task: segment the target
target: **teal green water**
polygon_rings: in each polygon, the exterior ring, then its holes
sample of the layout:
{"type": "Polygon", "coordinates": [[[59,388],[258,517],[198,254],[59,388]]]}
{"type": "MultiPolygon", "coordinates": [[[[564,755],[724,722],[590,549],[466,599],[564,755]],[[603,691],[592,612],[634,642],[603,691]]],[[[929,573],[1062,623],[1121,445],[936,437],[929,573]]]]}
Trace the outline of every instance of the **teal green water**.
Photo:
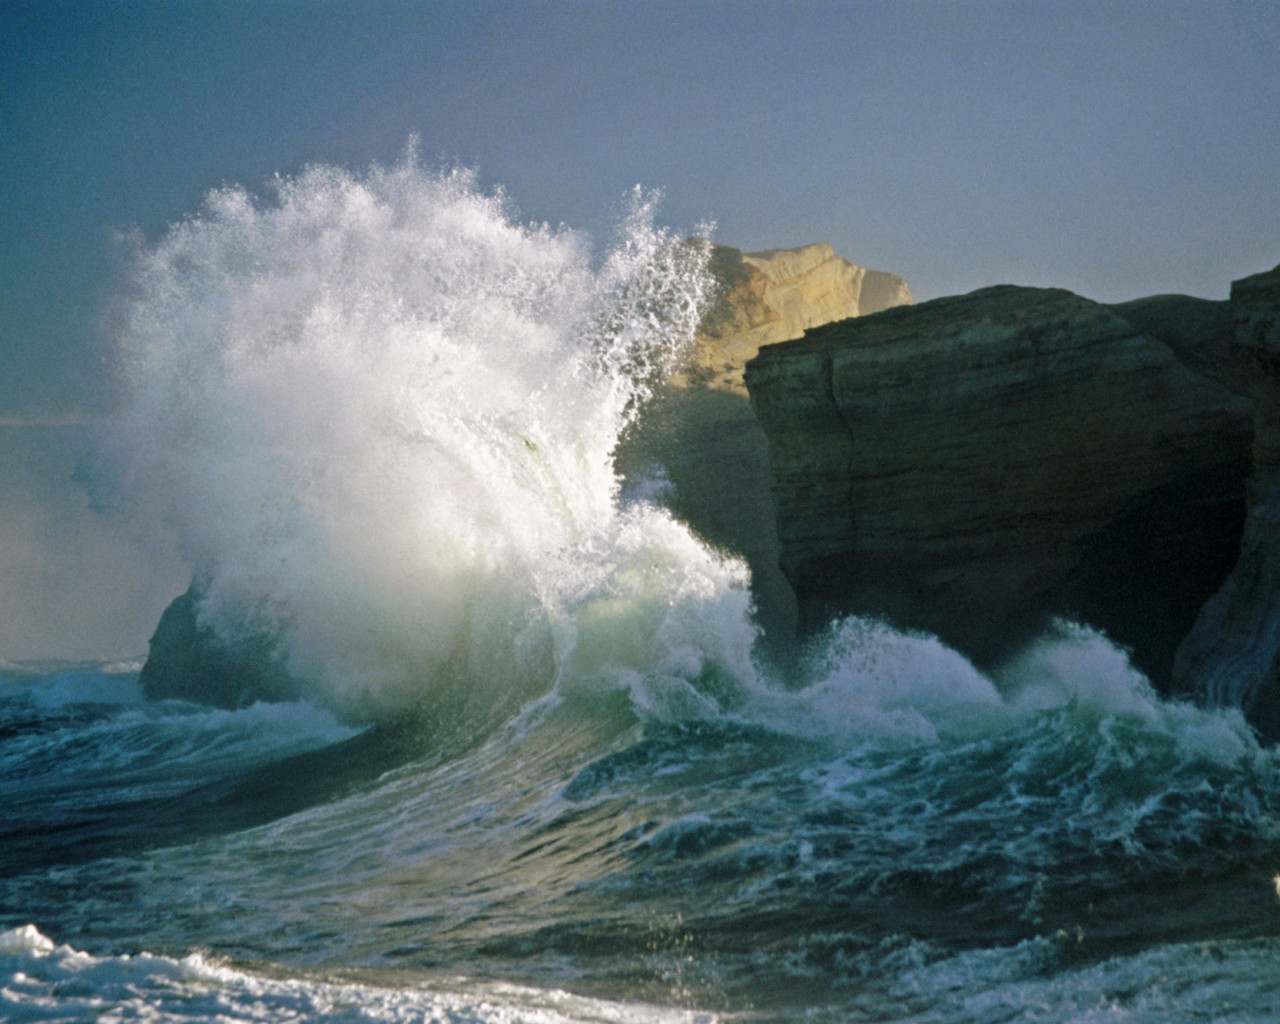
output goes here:
{"type": "MultiPolygon", "coordinates": [[[[539,998],[560,989],[613,1008],[634,1004],[752,1019],[912,1020],[1268,1020],[1280,1006],[1275,960],[1279,932],[1280,796],[1275,755],[1258,749],[1236,717],[1163,704],[1126,679],[1053,681],[1056,692],[984,699],[931,708],[881,703],[833,728],[820,689],[777,693],[718,713],[689,715],[684,705],[658,717],[627,692],[549,697],[476,735],[457,721],[425,721],[356,732],[310,704],[259,706],[232,713],[140,699],[130,672],[86,671],[9,679],[4,685],[0,771],[5,779],[0,925],[25,926],[93,957],[109,1004],[127,962],[111,958],[145,951],[178,963],[197,950],[240,971],[226,984],[369,985],[408,1004],[419,994],[516,983],[527,993],[512,1012],[534,1020],[539,998]]],[[[1114,668],[1113,652],[1099,637],[1076,635],[1072,663],[1114,668]]],[[[937,656],[936,644],[909,639],[919,669],[937,656]]],[[[62,981],[61,1011],[77,1018],[77,990],[62,981]]],[[[863,643],[902,644],[897,634],[872,631],[863,643]]],[[[159,1017],[176,1012],[158,997],[146,1003],[159,1017]]]]}

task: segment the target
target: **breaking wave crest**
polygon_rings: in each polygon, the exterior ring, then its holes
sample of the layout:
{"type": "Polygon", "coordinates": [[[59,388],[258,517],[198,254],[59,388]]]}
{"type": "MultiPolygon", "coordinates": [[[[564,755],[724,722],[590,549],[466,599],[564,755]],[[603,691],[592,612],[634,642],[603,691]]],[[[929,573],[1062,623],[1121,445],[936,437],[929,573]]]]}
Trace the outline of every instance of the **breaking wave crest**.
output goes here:
{"type": "Polygon", "coordinates": [[[200,620],[224,637],[264,630],[279,638],[288,670],[317,698],[361,718],[416,705],[441,690],[502,689],[481,699],[527,698],[572,672],[697,675],[710,658],[749,672],[749,603],[743,566],[709,551],[663,511],[645,502],[623,507],[611,455],[620,433],[687,348],[710,290],[707,243],[681,241],[652,224],[654,197],[635,192],[614,246],[598,258],[579,234],[515,222],[501,194],[485,194],[468,171],[428,172],[409,153],[398,166],[357,174],[322,166],[276,182],[270,202],[233,187],[210,194],[202,211],[141,255],[121,346],[128,398],[113,439],[127,469],[122,483],[135,502],[164,510],[203,589],[200,620]]]}
{"type": "Polygon", "coordinates": [[[0,664],[0,1017],[20,1019],[568,1021],[765,1020],[916,1021],[1277,1019],[1275,898],[1280,895],[1280,754],[1259,747],[1240,714],[1166,702],[1103,634],[1063,621],[1004,664],[983,672],[940,640],[861,617],[837,620],[784,670],[758,663],[748,570],[666,511],[662,470],[621,487],[614,448],[687,348],[711,290],[707,248],[653,226],[653,197],[636,192],[613,244],[600,253],[571,231],[521,223],[468,173],[425,171],[410,152],[398,165],[357,174],[323,166],[275,183],[268,199],[230,187],[140,255],[119,342],[126,397],[108,440],[122,497],[170,522],[199,585],[198,621],[226,640],[270,638],[300,698],[223,710],[149,695],[137,664],[0,664]]]}
{"type": "Polygon", "coordinates": [[[756,636],[746,565],[709,547],[661,506],[662,488],[621,487],[613,452],[655,387],[685,356],[713,290],[707,242],[682,240],[653,224],[656,196],[635,192],[612,245],[600,254],[572,230],[518,223],[501,193],[485,193],[469,171],[428,172],[410,151],[398,165],[357,174],[326,166],[275,182],[269,200],[227,187],[137,258],[134,290],[119,345],[128,394],[112,435],[126,494],[170,520],[203,590],[199,619],[223,637],[269,632],[302,692],[355,721],[377,720],[425,705],[468,708],[504,720],[538,696],[622,689],[639,715],[664,722],[724,716],[847,744],[879,738],[926,743],[1061,707],[1076,715],[1127,716],[1240,756],[1248,732],[1230,715],[1202,716],[1159,700],[1119,650],[1099,634],[1064,622],[997,671],[985,675],[940,641],[859,618],[833,623],[796,679],[773,680],[752,661],[756,636]]]}

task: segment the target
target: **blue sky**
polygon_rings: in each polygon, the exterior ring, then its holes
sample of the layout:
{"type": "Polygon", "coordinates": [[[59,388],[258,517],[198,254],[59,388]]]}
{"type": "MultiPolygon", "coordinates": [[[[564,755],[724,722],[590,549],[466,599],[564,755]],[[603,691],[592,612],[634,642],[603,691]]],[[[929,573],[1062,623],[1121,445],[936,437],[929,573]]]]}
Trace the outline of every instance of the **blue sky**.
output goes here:
{"type": "Polygon", "coordinates": [[[1231,279],[1280,263],[1280,4],[1269,2],[944,2],[491,2],[75,2],[7,0],[0,5],[0,219],[0,418],[96,412],[104,403],[102,313],[118,282],[118,233],[135,228],[151,239],[196,207],[207,190],[229,180],[251,187],[316,160],[356,167],[395,159],[415,132],[427,161],[464,163],[507,191],[523,216],[603,234],[629,186],[664,188],[663,220],[679,230],[714,220],[717,241],[749,249],[828,241],[854,262],[901,273],[919,300],[1000,282],[1063,286],[1104,301],[1175,291],[1223,299],[1231,279]]]}

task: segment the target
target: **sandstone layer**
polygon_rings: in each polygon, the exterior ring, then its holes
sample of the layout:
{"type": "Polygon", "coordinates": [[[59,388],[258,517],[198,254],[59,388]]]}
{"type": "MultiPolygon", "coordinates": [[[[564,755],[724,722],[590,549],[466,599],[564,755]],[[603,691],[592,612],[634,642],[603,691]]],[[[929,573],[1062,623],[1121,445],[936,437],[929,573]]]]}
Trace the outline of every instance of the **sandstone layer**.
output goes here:
{"type": "Polygon", "coordinates": [[[1232,283],[1236,351],[1244,357],[1253,402],[1254,430],[1252,473],[1249,483],[1249,513],[1238,562],[1222,589],[1208,601],[1177,653],[1173,678],[1175,690],[1193,696],[1201,705],[1239,707],[1261,736],[1272,742],[1280,739],[1280,272],[1280,268],[1232,283]]]}
{"type": "Polygon", "coordinates": [[[762,346],[798,338],[809,328],[837,320],[865,315],[912,302],[904,279],[889,273],[863,268],[835,254],[831,244],[818,243],[802,247],[747,253],[718,244],[712,248],[712,268],[720,290],[717,302],[702,321],[688,382],[745,395],[741,368],[762,346]]]}
{"type": "MultiPolygon", "coordinates": [[[[1178,640],[1230,569],[1238,542],[1251,430],[1248,401],[1223,382],[1179,359],[1173,348],[1119,313],[1066,291],[1001,286],[820,327],[792,344],[766,347],[746,367],[746,383],[769,444],[782,568],[797,594],[802,625],[820,627],[833,613],[876,613],[902,626],[927,630],[984,664],[996,661],[1058,614],[1089,622],[1133,649],[1135,661],[1155,679],[1166,679],[1178,640]]],[[[1146,312],[1152,322],[1176,322],[1154,307],[1146,312]]]]}

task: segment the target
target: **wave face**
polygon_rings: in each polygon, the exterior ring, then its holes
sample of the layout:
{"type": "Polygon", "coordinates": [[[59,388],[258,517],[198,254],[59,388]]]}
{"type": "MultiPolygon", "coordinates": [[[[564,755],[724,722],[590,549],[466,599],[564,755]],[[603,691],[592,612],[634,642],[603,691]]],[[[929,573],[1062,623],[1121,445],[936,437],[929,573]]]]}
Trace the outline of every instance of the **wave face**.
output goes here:
{"type": "Polygon", "coordinates": [[[1269,1022],[1280,1018],[1280,752],[1260,748],[1239,714],[1163,702],[1104,635],[1062,622],[997,671],[983,673],[936,639],[861,618],[835,621],[787,673],[758,666],[747,572],[662,509],[662,478],[619,481],[611,453],[654,382],[682,353],[707,292],[704,252],[653,227],[650,201],[636,195],[614,246],[596,258],[574,233],[520,225],[466,174],[425,172],[412,160],[359,175],[322,167],[279,184],[270,203],[227,189],[140,258],[121,352],[130,396],[111,441],[126,494],[170,519],[204,587],[203,623],[226,636],[268,630],[302,688],[294,700],[224,710],[143,695],[137,664],[0,665],[0,1018],[20,1020],[291,1021],[590,1021],[1269,1022]]]}
{"type": "Polygon", "coordinates": [[[251,629],[280,636],[289,673],[342,712],[367,719],[502,684],[478,705],[542,692],[566,671],[597,672],[595,645],[608,644],[614,670],[648,671],[670,660],[675,671],[697,674],[704,659],[729,658],[740,670],[751,642],[743,568],[708,552],[654,505],[622,506],[611,456],[619,436],[654,384],[685,353],[708,294],[708,246],[677,241],[651,224],[652,199],[635,193],[615,246],[597,260],[574,233],[514,224],[501,197],[481,193],[468,173],[428,174],[409,155],[401,165],[357,175],[325,167],[276,183],[274,202],[260,204],[238,188],[214,193],[201,211],[140,258],[122,351],[129,401],[116,438],[132,499],[167,513],[204,589],[200,621],[226,637],[251,629]],[[735,634],[691,638],[691,622],[703,616],[736,620],[735,634]]]}
{"type": "Polygon", "coordinates": [[[1240,716],[1162,703],[1102,636],[1066,624],[996,679],[983,676],[936,641],[857,619],[835,626],[807,687],[760,689],[729,709],[657,686],[577,689],[533,704],[482,739],[458,742],[445,721],[357,731],[306,701],[225,711],[141,698],[135,670],[95,667],[0,678],[0,767],[6,780],[0,846],[0,1017],[25,1020],[454,1020],[1069,1021],[1273,1021],[1279,1011],[1280,760],[1257,746],[1240,716]]]}

